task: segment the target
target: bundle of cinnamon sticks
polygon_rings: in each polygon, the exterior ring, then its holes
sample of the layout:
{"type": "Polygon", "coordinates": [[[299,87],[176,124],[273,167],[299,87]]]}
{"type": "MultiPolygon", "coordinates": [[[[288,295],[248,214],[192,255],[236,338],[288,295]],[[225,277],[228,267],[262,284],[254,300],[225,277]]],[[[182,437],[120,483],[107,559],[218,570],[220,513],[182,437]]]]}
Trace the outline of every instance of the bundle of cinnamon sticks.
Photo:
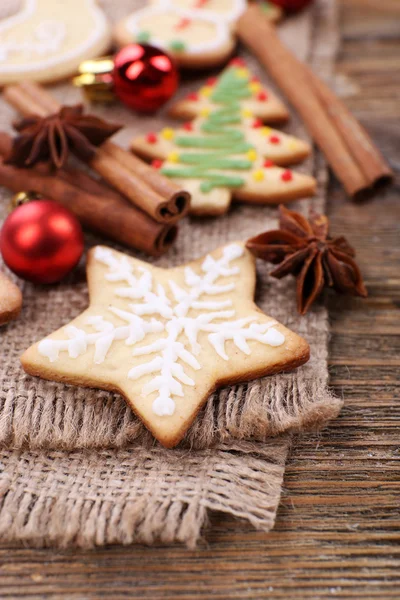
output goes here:
{"type": "MultiPolygon", "coordinates": [[[[68,166],[53,172],[46,164],[29,168],[20,168],[4,164],[3,158],[10,154],[12,139],[6,133],[0,133],[0,184],[14,191],[33,190],[65,205],[87,226],[125,244],[153,255],[158,255],[166,251],[176,238],[177,230],[176,223],[189,211],[190,195],[144,162],[110,141],[103,142],[88,165],[102,177],[102,182],[83,171],[68,166]]],[[[60,110],[60,104],[43,88],[37,84],[28,81],[6,87],[3,92],[4,98],[24,116],[33,115],[45,117],[60,110]]]]}
{"type": "Polygon", "coordinates": [[[332,92],[328,86],[313,73],[309,67],[297,59],[282,43],[273,24],[264,18],[259,7],[254,4],[249,7],[238,21],[237,32],[240,39],[257,57],[299,113],[313,138],[325,155],[329,164],[349,195],[355,199],[361,199],[392,180],[393,173],[365,130],[336,95],[332,92]]]}

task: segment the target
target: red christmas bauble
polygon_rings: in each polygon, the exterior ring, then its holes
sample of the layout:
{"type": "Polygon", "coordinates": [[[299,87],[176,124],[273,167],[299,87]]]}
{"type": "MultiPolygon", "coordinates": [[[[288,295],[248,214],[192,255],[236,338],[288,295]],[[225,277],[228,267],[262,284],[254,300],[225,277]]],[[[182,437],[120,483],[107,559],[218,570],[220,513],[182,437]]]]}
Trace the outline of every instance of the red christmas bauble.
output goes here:
{"type": "Polygon", "coordinates": [[[300,10],[304,8],[314,0],[268,0],[272,3],[279,6],[288,12],[295,12],[300,10]]]}
{"type": "Polygon", "coordinates": [[[53,283],[59,281],[72,270],[79,260],[83,252],[84,246],[82,229],[76,218],[70,211],[51,200],[35,200],[17,207],[7,218],[0,233],[0,251],[7,266],[16,274],[22,278],[37,283],[53,283]]]}
{"type": "Polygon", "coordinates": [[[152,113],[158,109],[170,99],[178,87],[179,77],[177,69],[172,59],[163,51],[150,45],[134,43],[127,46],[120,50],[114,58],[113,80],[115,93],[120,100],[129,107],[141,112],[152,113]]]}

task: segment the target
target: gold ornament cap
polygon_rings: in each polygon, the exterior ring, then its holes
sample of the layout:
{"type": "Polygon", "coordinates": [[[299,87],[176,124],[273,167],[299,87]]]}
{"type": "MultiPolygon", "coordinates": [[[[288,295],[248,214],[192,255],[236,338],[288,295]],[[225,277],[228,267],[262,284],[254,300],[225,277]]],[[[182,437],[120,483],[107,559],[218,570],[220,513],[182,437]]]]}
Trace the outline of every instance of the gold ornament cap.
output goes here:
{"type": "Polygon", "coordinates": [[[9,212],[11,212],[16,208],[31,201],[35,200],[39,200],[44,197],[40,194],[32,190],[30,191],[21,191],[15,194],[12,198],[9,205],[9,212]]]}
{"type": "Polygon", "coordinates": [[[107,56],[96,59],[85,60],[80,65],[78,69],[79,74],[72,81],[73,85],[81,89],[87,100],[92,103],[96,102],[105,103],[111,103],[115,101],[115,96],[113,92],[113,84],[112,71],[114,67],[114,62],[112,56],[107,56]]]}

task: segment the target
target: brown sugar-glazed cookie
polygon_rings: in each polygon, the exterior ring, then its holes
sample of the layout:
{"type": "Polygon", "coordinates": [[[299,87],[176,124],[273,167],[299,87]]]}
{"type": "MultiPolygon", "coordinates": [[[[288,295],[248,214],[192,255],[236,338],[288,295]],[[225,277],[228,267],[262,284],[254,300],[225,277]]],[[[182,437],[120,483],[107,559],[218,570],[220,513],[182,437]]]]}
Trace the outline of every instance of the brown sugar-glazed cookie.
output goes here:
{"type": "Polygon", "coordinates": [[[184,266],[170,269],[160,269],[99,245],[90,252],[88,263],[89,308],[71,322],[27,350],[21,358],[23,367],[29,374],[67,383],[100,388],[120,392],[134,411],[164,446],[173,447],[180,441],[211,392],[220,386],[235,383],[294,368],[306,362],[309,357],[309,347],[306,341],[258,309],[253,300],[256,279],[254,259],[241,243],[234,243],[217,250],[205,257],[184,266]]]}
{"type": "Polygon", "coordinates": [[[165,128],[160,132],[150,132],[146,135],[134,138],[131,143],[132,150],[143,158],[153,160],[153,166],[160,168],[162,174],[175,180],[179,185],[183,185],[192,194],[191,213],[198,215],[220,215],[228,210],[232,199],[255,204],[276,204],[306,197],[315,194],[316,180],[305,174],[294,172],[282,167],[300,162],[310,154],[311,149],[308,143],[264,125],[263,119],[268,119],[268,115],[287,114],[281,108],[278,100],[270,102],[265,91],[242,64],[235,61],[222,74],[219,78],[205,86],[194,97],[186,99],[176,105],[174,116],[188,115],[191,104],[195,119],[186,123],[178,129],[165,128]]]}
{"type": "Polygon", "coordinates": [[[19,315],[22,305],[22,295],[18,287],[5,275],[0,270],[0,325],[4,324],[15,318],[19,315]]]}

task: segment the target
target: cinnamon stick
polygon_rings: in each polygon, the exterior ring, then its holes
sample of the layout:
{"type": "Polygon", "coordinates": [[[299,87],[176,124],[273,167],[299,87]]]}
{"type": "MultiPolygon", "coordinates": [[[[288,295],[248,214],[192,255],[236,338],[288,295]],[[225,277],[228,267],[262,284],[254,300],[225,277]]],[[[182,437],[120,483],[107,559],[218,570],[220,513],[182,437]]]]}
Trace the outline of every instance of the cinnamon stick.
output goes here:
{"type": "Polygon", "coordinates": [[[322,80],[317,77],[307,65],[304,65],[311,84],[326,112],[345,142],[350,152],[363,172],[372,187],[377,188],[392,181],[393,177],[393,173],[380,152],[363,126],[357,120],[346,106],[322,80]]]}
{"type": "Polygon", "coordinates": [[[324,153],[332,169],[343,184],[348,194],[354,198],[362,197],[377,184],[390,179],[391,172],[378,151],[352,115],[350,126],[348,118],[350,114],[339,99],[317,77],[282,44],[273,25],[263,18],[259,8],[255,5],[250,5],[237,23],[237,32],[240,38],[256,55],[297,110],[314,139],[324,153]],[[360,147],[360,142],[365,144],[364,151],[360,147]],[[368,150],[366,143],[368,138],[368,150]]]}
{"type": "MultiPolygon", "coordinates": [[[[35,191],[46,197],[51,198],[68,208],[75,214],[82,224],[117,241],[155,256],[162,254],[170,247],[176,238],[177,228],[174,224],[158,223],[138,209],[134,207],[118,194],[111,190],[107,190],[97,181],[88,175],[71,167],[60,169],[56,174],[50,173],[48,167],[43,165],[29,169],[21,169],[4,164],[0,157],[0,184],[17,193],[22,190],[35,191]]],[[[11,137],[4,133],[0,132],[0,155],[4,157],[9,154],[12,142],[11,137]]]]}
{"type": "MultiPolygon", "coordinates": [[[[159,222],[165,222],[174,223],[187,214],[190,202],[190,194],[138,159],[130,160],[132,155],[115,144],[108,141],[99,148],[95,156],[89,164],[95,170],[109,183],[135,205],[159,222]]],[[[4,96],[6,100],[24,115],[35,114],[44,117],[59,110],[61,106],[58,101],[42,87],[32,81],[25,81],[19,84],[8,86],[4,89],[4,96]]]]}

